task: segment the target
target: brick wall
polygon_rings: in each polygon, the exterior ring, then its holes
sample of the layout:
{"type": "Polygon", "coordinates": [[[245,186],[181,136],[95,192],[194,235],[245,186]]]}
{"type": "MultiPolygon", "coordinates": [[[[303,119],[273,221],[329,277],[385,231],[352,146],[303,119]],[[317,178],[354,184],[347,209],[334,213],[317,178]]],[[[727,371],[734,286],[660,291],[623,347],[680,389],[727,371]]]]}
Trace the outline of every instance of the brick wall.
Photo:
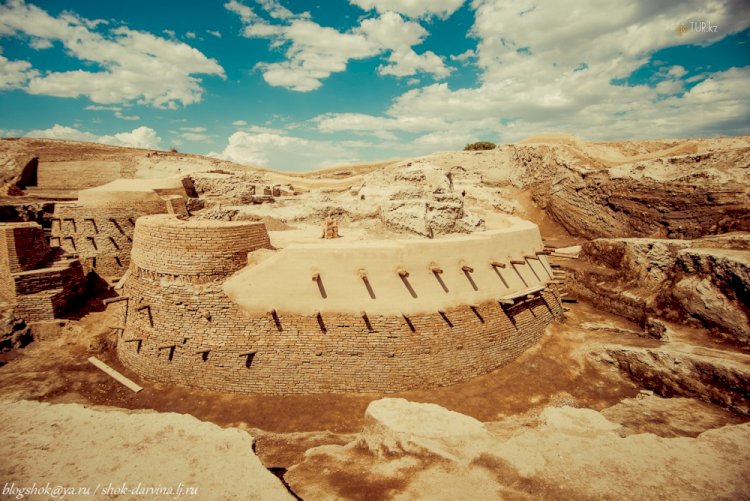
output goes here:
{"type": "Polygon", "coordinates": [[[15,291],[15,287],[12,279],[10,270],[8,246],[6,234],[6,231],[2,230],[0,232],[0,302],[7,303],[14,301],[15,291]]]}
{"type": "Polygon", "coordinates": [[[76,304],[85,288],[85,278],[80,264],[77,259],[61,259],[52,252],[45,238],[43,229],[37,223],[8,223],[0,225],[0,299],[15,307],[15,316],[30,322],[37,321],[52,320],[76,304]]]}
{"type": "Polygon", "coordinates": [[[136,206],[118,207],[87,207],[72,203],[61,203],[56,205],[51,230],[51,245],[62,247],[67,253],[78,253],[86,273],[93,271],[105,278],[122,276],[129,266],[135,220],[142,215],[163,213],[167,211],[166,201],[154,201],[141,203],[136,206]]]}
{"type": "Polygon", "coordinates": [[[218,224],[207,221],[183,221],[167,215],[146,217],[139,219],[136,226],[134,237],[138,243],[132,250],[133,260],[138,262],[141,269],[158,273],[176,275],[226,276],[247,265],[247,253],[262,247],[270,248],[270,240],[264,224],[259,222],[223,222],[218,224]]]}
{"type": "Polygon", "coordinates": [[[41,265],[49,258],[50,250],[45,238],[43,229],[36,223],[30,222],[22,223],[6,223],[0,224],[0,244],[3,248],[8,267],[11,273],[32,269],[41,265]]]}
{"type": "Polygon", "coordinates": [[[37,171],[37,184],[38,188],[55,189],[83,189],[102,185],[122,177],[121,173],[122,167],[119,161],[102,161],[98,160],[86,161],[78,161],[40,162],[37,171]]]}
{"type": "Polygon", "coordinates": [[[156,216],[139,219],[131,271],[123,293],[130,298],[117,304],[124,329],[118,338],[117,351],[122,363],[146,379],[214,390],[247,393],[294,393],[392,391],[448,385],[483,374],[511,361],[539,339],[547,325],[562,313],[559,301],[550,291],[508,307],[492,302],[450,308],[440,312],[400,316],[323,313],[319,315],[245,313],[223,293],[221,279],[245,264],[239,257],[249,249],[267,246],[267,235],[262,224],[234,223],[201,228],[156,216]]]}
{"type": "Polygon", "coordinates": [[[29,322],[53,320],[72,308],[77,306],[85,289],[85,279],[80,262],[76,258],[57,262],[55,268],[46,268],[13,274],[16,286],[15,309],[15,315],[29,322]]]}

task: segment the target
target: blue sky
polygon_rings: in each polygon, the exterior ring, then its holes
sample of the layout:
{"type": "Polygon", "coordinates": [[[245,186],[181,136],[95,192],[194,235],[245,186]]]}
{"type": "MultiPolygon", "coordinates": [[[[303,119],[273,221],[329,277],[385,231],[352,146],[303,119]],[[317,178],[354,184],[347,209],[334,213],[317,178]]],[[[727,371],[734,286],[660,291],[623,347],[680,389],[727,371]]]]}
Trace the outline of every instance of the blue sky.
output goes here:
{"type": "Polygon", "coordinates": [[[9,0],[0,2],[0,135],[80,140],[209,154],[240,162],[300,171],[340,163],[410,156],[463,147],[466,142],[483,139],[503,143],[546,132],[564,132],[590,139],[662,138],[750,134],[750,6],[741,0],[602,2],[598,0],[523,1],[481,0],[340,0],[313,1],[255,0],[126,2],[9,0]]]}

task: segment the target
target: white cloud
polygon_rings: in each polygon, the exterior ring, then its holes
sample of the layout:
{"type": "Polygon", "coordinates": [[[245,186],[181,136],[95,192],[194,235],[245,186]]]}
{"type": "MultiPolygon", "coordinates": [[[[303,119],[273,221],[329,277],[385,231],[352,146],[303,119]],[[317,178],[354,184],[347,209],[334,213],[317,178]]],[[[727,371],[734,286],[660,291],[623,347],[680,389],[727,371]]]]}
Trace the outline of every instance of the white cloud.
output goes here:
{"type": "Polygon", "coordinates": [[[460,7],[464,2],[464,0],[350,0],[350,3],[359,7],[365,10],[370,10],[374,9],[381,13],[389,11],[397,12],[413,18],[435,16],[443,18],[448,17],[460,7]]]}
{"type": "Polygon", "coordinates": [[[243,35],[250,38],[270,38],[272,48],[284,48],[286,60],[270,63],[263,62],[256,65],[268,84],[302,92],[315,90],[322,85],[321,81],[333,73],[345,71],[349,61],[384,55],[388,56],[388,62],[379,69],[380,74],[401,77],[413,75],[419,72],[429,74],[437,78],[445,78],[451,71],[444,63],[441,57],[429,51],[418,55],[411,47],[421,43],[429,33],[418,23],[405,20],[396,12],[385,12],[376,18],[365,19],[357,26],[345,32],[322,26],[310,20],[307,14],[296,15],[285,9],[277,1],[257,0],[268,14],[281,23],[272,24],[263,19],[249,7],[235,0],[230,0],[225,7],[239,16],[245,25],[243,35]]]}
{"type": "Polygon", "coordinates": [[[275,133],[265,133],[253,134],[239,130],[229,137],[227,145],[221,153],[213,152],[208,155],[244,164],[270,167],[283,170],[309,170],[342,163],[357,162],[358,158],[347,145],[329,141],[317,141],[275,133]]]}
{"type": "Polygon", "coordinates": [[[56,124],[52,127],[44,130],[31,130],[25,134],[26,137],[30,137],[48,139],[69,140],[74,141],[97,142],[98,136],[91,133],[85,132],[69,127],[56,124]]]}
{"type": "Polygon", "coordinates": [[[217,38],[222,38],[222,36],[221,32],[214,30],[206,30],[207,33],[217,38]]]}
{"type": "Polygon", "coordinates": [[[240,127],[248,125],[248,123],[244,120],[234,120],[236,121],[232,122],[232,125],[240,127]]]}
{"type": "Polygon", "coordinates": [[[53,47],[53,43],[49,40],[44,38],[37,38],[35,37],[30,40],[29,45],[34,49],[38,50],[42,50],[47,49],[53,47]]]}
{"type": "Polygon", "coordinates": [[[207,128],[200,126],[194,127],[182,127],[179,129],[183,132],[179,135],[182,139],[193,142],[207,142],[211,141],[211,136],[206,133],[207,128]]]}
{"type": "Polygon", "coordinates": [[[196,34],[193,32],[186,32],[185,35],[186,38],[190,39],[194,39],[196,38],[196,34]]]}
{"type": "Polygon", "coordinates": [[[401,51],[393,51],[389,57],[389,63],[378,68],[379,73],[385,75],[389,75],[401,77],[413,75],[419,72],[429,73],[438,78],[442,78],[446,77],[450,74],[450,70],[445,66],[442,59],[431,51],[428,51],[422,54],[417,54],[412,49],[401,51]]]}
{"type": "Polygon", "coordinates": [[[112,136],[103,136],[98,139],[98,142],[108,144],[119,146],[124,146],[148,149],[153,149],[158,148],[161,143],[161,138],[157,135],[156,131],[148,127],[142,126],[128,132],[119,133],[112,136]]]}
{"type": "Polygon", "coordinates": [[[23,135],[23,131],[22,131],[18,129],[0,129],[0,137],[8,138],[12,138],[19,137],[23,135]]]}
{"type": "Polygon", "coordinates": [[[56,124],[49,129],[39,130],[31,130],[24,135],[29,137],[64,140],[92,142],[111,145],[132,147],[148,149],[154,149],[159,147],[161,143],[161,139],[154,130],[148,127],[144,126],[139,127],[129,132],[118,133],[111,135],[98,136],[89,132],[82,131],[74,128],[56,124]]]}
{"type": "Polygon", "coordinates": [[[625,78],[648,61],[651,54],[662,48],[689,43],[705,45],[750,26],[750,7],[745,3],[730,0],[670,2],[641,0],[603,7],[595,0],[539,3],[530,1],[474,0],[475,22],[470,33],[479,40],[477,49],[454,57],[456,61],[474,59],[481,73],[476,87],[455,89],[444,83],[436,83],[407,91],[394,100],[384,116],[353,114],[328,114],[314,119],[322,133],[349,130],[380,136],[384,132],[425,132],[413,144],[437,144],[467,134],[512,142],[543,131],[565,131],[588,138],[671,137],[718,133],[749,133],[750,97],[746,89],[749,67],[701,76],[700,83],[687,92],[686,69],[676,65],[664,65],[649,82],[633,86],[613,84],[613,80],[625,78]],[[720,27],[720,34],[690,33],[679,36],[676,27],[693,19],[709,19],[720,27]]]}
{"type": "Polygon", "coordinates": [[[27,83],[29,79],[37,76],[38,72],[34,70],[29,62],[20,60],[16,61],[11,61],[0,55],[0,90],[17,88],[21,88],[27,83]]]}
{"type": "Polygon", "coordinates": [[[122,26],[110,30],[106,36],[94,30],[102,21],[91,21],[70,13],[64,13],[57,17],[50,16],[47,12],[34,5],[28,5],[19,0],[12,0],[5,5],[0,5],[0,36],[16,36],[23,34],[39,40],[60,41],[70,55],[80,60],[99,65],[102,71],[78,70],[38,74],[31,77],[25,88],[28,93],[67,97],[86,96],[95,103],[110,104],[135,101],[161,108],[173,108],[199,102],[203,92],[200,79],[193,75],[202,74],[224,76],[223,68],[213,59],[207,57],[199,51],[182,42],[169,40],[122,26]]]}
{"type": "Polygon", "coordinates": [[[90,105],[83,108],[88,111],[112,111],[116,118],[128,121],[135,121],[140,119],[140,117],[136,115],[125,115],[123,112],[123,108],[119,106],[90,105]]]}

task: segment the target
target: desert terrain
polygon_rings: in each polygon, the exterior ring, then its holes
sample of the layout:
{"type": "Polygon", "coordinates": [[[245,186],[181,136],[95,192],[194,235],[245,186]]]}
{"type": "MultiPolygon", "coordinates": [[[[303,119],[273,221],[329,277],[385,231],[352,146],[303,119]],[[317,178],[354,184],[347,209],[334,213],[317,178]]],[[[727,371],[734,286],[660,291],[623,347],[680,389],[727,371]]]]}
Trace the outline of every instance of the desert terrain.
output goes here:
{"type": "MultiPolygon", "coordinates": [[[[127,269],[103,277],[90,270],[82,249],[76,249],[88,275],[81,297],[52,320],[28,321],[9,297],[2,306],[0,410],[4,424],[0,478],[8,485],[53,484],[131,499],[143,499],[143,493],[114,490],[122,484],[197,489],[179,494],[197,499],[642,499],[742,499],[750,497],[750,164],[750,137],[592,142],[561,134],[549,134],[483,151],[458,151],[365,164],[339,166],[299,174],[252,167],[197,155],[38,139],[0,140],[0,222],[36,222],[54,240],[56,209],[94,195],[88,190],[127,178],[132,193],[185,187],[185,220],[208,227],[215,222],[263,222],[270,238],[270,248],[252,252],[249,259],[262,265],[270,253],[320,241],[326,221],[335,221],[341,244],[365,245],[373,241],[428,242],[478,234],[524,220],[537,224],[552,272],[548,281],[563,312],[530,348],[503,366],[457,383],[394,391],[269,394],[216,391],[141,377],[118,357],[119,288],[128,286],[127,269]],[[136,394],[87,362],[93,355],[144,388],[136,394]]],[[[71,492],[65,498],[84,499],[86,493],[71,492]]]]}

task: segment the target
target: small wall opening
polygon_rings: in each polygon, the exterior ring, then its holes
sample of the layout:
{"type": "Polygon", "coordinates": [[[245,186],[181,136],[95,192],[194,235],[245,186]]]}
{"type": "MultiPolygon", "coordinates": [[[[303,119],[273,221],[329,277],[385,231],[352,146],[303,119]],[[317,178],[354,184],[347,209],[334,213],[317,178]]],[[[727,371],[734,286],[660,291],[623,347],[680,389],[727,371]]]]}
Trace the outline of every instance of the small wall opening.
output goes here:
{"type": "Polygon", "coordinates": [[[256,352],[251,352],[249,353],[243,354],[240,356],[245,358],[245,367],[247,368],[251,368],[254,361],[255,355],[256,357],[256,352]]]}
{"type": "Polygon", "coordinates": [[[485,323],[485,321],[480,312],[479,311],[478,307],[475,305],[471,305],[470,308],[480,321],[481,323],[485,323]]]}
{"type": "Polygon", "coordinates": [[[318,324],[322,333],[327,333],[327,328],[325,324],[321,313],[317,313],[317,316],[316,316],[318,324]]]}
{"type": "Polygon", "coordinates": [[[369,332],[373,332],[373,328],[369,318],[366,312],[362,311],[364,312],[361,312],[361,316],[369,332]]]}
{"type": "Polygon", "coordinates": [[[270,311],[273,320],[278,331],[280,332],[284,331],[278,314],[276,310],[275,309],[270,311]]]}
{"type": "Polygon", "coordinates": [[[438,312],[443,319],[447,324],[448,326],[452,328],[454,326],[452,322],[448,317],[446,312],[441,310],[438,312]]]}
{"type": "Polygon", "coordinates": [[[406,323],[412,332],[416,332],[416,329],[412,321],[407,315],[403,314],[402,315],[406,323]]]}

